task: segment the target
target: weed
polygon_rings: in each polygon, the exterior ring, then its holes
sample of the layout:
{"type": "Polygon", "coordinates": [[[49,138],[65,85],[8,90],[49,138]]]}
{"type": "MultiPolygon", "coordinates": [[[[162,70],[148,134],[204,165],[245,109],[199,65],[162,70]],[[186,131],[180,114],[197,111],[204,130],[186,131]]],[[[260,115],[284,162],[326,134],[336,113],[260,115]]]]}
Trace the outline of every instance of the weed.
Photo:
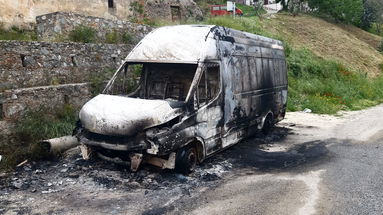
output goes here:
{"type": "Polygon", "coordinates": [[[14,26],[12,27],[8,30],[5,29],[3,24],[1,22],[0,24],[0,40],[12,40],[31,41],[36,41],[37,39],[37,35],[35,31],[25,30],[27,29],[21,29],[17,27],[14,26]]]}
{"type": "Polygon", "coordinates": [[[0,169],[4,170],[11,169],[20,162],[26,159],[35,160],[43,159],[48,157],[47,151],[41,148],[38,142],[42,140],[71,134],[75,126],[77,119],[77,113],[72,105],[66,104],[59,108],[52,109],[45,107],[41,107],[35,110],[31,110],[26,112],[12,129],[16,139],[10,143],[0,144],[0,154],[4,155],[4,159],[0,164],[0,169]]]}
{"type": "Polygon", "coordinates": [[[126,32],[123,32],[121,38],[123,43],[128,44],[132,43],[133,41],[133,37],[130,33],[126,32]]]}
{"type": "Polygon", "coordinates": [[[74,42],[91,43],[95,42],[96,40],[96,31],[92,28],[87,26],[81,25],[79,25],[73,30],[69,33],[69,39],[74,42]]]}
{"type": "Polygon", "coordinates": [[[118,35],[117,31],[111,31],[113,32],[106,33],[105,38],[105,42],[108,43],[113,44],[117,44],[118,42],[118,35]]]}
{"type": "Polygon", "coordinates": [[[103,90],[108,80],[112,77],[115,72],[115,70],[113,69],[107,69],[100,73],[96,74],[92,74],[92,75],[90,78],[90,86],[92,95],[95,96],[101,93],[103,90]]]}

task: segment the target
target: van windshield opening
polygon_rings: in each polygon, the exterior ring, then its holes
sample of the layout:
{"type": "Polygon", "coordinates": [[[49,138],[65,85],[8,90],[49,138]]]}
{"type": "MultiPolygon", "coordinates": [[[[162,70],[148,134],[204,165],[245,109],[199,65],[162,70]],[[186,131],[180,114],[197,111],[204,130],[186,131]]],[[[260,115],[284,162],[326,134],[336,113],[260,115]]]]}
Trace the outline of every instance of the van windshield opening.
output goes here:
{"type": "Polygon", "coordinates": [[[197,69],[197,64],[174,64],[152,63],[140,63],[130,64],[126,63],[114,76],[105,89],[103,93],[115,95],[125,95],[131,97],[146,99],[169,99],[179,101],[185,101],[187,95],[197,69]]]}

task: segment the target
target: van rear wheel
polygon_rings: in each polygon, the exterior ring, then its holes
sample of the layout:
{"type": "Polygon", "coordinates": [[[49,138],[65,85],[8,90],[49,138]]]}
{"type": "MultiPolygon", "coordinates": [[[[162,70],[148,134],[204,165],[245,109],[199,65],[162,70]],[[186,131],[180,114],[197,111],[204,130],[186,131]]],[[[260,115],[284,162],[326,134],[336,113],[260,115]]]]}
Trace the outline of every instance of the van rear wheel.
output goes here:
{"type": "Polygon", "coordinates": [[[265,120],[262,128],[262,132],[265,136],[269,134],[273,127],[273,117],[270,115],[268,115],[265,120]]]}
{"type": "Polygon", "coordinates": [[[195,168],[197,163],[197,152],[195,148],[196,147],[187,146],[182,148],[177,152],[175,163],[175,171],[179,173],[186,174],[188,174],[194,171],[195,168]]]}

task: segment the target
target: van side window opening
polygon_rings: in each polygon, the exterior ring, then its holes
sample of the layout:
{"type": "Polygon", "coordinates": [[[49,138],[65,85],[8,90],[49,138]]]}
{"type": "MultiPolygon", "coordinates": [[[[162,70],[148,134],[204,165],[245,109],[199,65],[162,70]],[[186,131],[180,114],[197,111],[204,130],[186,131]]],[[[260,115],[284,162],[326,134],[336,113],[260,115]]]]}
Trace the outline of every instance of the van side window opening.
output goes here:
{"type": "Polygon", "coordinates": [[[202,75],[197,90],[198,98],[198,102],[201,106],[202,105],[206,104],[212,100],[216,97],[220,89],[219,65],[215,63],[208,63],[210,64],[206,64],[206,68],[202,75]]]}

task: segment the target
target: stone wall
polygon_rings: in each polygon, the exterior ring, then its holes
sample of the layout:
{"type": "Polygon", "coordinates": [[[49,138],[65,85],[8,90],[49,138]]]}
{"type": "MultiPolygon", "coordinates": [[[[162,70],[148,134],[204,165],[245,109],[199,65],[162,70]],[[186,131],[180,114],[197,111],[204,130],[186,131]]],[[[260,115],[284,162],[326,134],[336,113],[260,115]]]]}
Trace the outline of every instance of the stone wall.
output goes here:
{"type": "Polygon", "coordinates": [[[53,86],[47,86],[39,87],[27,88],[12,90],[8,90],[0,94],[0,97],[2,105],[2,120],[15,120],[28,110],[32,110],[38,108],[42,106],[53,109],[61,107],[65,104],[69,104],[73,105],[77,110],[87,101],[93,96],[90,90],[89,84],[85,83],[81,83],[79,84],[68,84],[53,86]]]}
{"type": "Polygon", "coordinates": [[[102,77],[106,77],[105,73],[111,76],[121,63],[133,47],[133,45],[93,44],[68,43],[32,42],[10,41],[0,41],[0,120],[15,120],[24,113],[28,109],[33,109],[41,105],[55,107],[59,106],[65,103],[69,103],[79,107],[90,98],[92,93],[88,83],[97,78],[102,77]]]}
{"type": "Polygon", "coordinates": [[[105,41],[106,35],[115,32],[121,35],[125,34],[131,37],[131,42],[138,42],[141,38],[152,30],[151,26],[137,24],[121,20],[114,20],[97,17],[80,15],[79,14],[63,12],[56,12],[36,17],[37,31],[38,40],[49,41],[55,40],[59,37],[67,37],[71,31],[80,25],[87,26],[91,27],[95,29],[97,33],[97,38],[101,41],[105,41]]]}
{"type": "Polygon", "coordinates": [[[133,47],[133,45],[95,44],[69,43],[33,42],[13,41],[0,41],[0,90],[52,85],[87,82],[93,77],[117,68],[133,47]]]}

